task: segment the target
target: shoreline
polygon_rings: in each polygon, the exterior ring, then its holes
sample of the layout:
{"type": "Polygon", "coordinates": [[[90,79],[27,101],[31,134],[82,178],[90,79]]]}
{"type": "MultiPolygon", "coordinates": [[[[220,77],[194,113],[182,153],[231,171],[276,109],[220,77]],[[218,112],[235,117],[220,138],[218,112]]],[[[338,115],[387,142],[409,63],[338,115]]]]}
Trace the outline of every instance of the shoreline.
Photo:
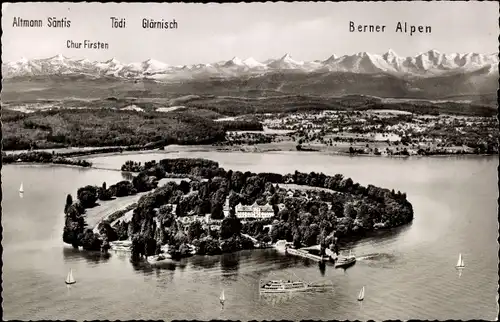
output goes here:
{"type": "MultiPolygon", "coordinates": [[[[445,152],[447,153],[436,153],[425,155],[421,155],[417,154],[413,155],[387,154],[363,153],[352,153],[334,149],[322,147],[305,147],[311,150],[298,150],[293,146],[287,147],[282,144],[264,143],[263,144],[247,145],[220,146],[212,145],[173,145],[167,146],[163,149],[126,150],[121,151],[100,152],[94,153],[94,150],[88,150],[92,147],[72,148],[75,149],[81,149],[76,156],[66,156],[66,154],[73,154],[75,151],[58,154],[57,149],[53,149],[55,153],[62,157],[66,157],[70,159],[89,159],[107,156],[121,155],[142,154],[159,153],[163,154],[185,152],[230,152],[253,153],[292,152],[311,153],[318,153],[332,155],[355,156],[382,157],[409,158],[408,157],[437,157],[461,155],[467,155],[488,156],[497,155],[496,153],[486,154],[480,154],[471,152],[457,153],[445,152]]],[[[7,155],[16,155],[18,150],[6,150],[2,151],[7,155]]],[[[30,151],[31,153],[48,152],[44,150],[36,150],[30,151]]],[[[115,148],[117,147],[103,147],[98,149],[115,148]]],[[[11,163],[30,163],[32,162],[13,162],[11,163]]],[[[68,148],[64,148],[66,151],[68,148]]]]}
{"type": "MultiPolygon", "coordinates": [[[[331,149],[331,150],[319,148],[312,150],[304,150],[300,151],[293,148],[286,148],[282,146],[271,146],[271,147],[255,145],[224,146],[202,145],[173,145],[171,146],[166,146],[165,149],[153,149],[130,151],[125,150],[121,152],[116,151],[92,153],[93,151],[82,150],[80,155],[66,158],[78,160],[85,159],[90,159],[109,156],[126,155],[151,154],[153,153],[164,154],[187,152],[210,152],[231,153],[235,152],[248,153],[277,153],[284,152],[317,153],[327,155],[336,155],[352,157],[372,157],[395,158],[409,158],[416,157],[420,158],[435,157],[462,156],[493,156],[497,153],[488,154],[466,153],[438,153],[426,155],[397,155],[383,154],[379,155],[372,153],[352,153],[331,149]]],[[[29,162],[21,161],[23,162],[13,162],[9,164],[53,164],[78,167],[82,167],[77,165],[70,165],[53,163],[29,162]]],[[[15,155],[14,150],[4,151],[7,155],[11,154],[15,155]]],[[[41,150],[35,150],[31,153],[42,152],[46,152],[41,150]]],[[[64,157],[66,153],[61,153],[60,156],[64,157]]],[[[90,168],[99,169],[92,166],[90,168]]]]}
{"type": "MultiPolygon", "coordinates": [[[[496,156],[498,154],[479,154],[471,153],[457,154],[453,153],[445,154],[421,155],[386,155],[364,154],[352,154],[339,151],[303,151],[279,149],[268,149],[248,151],[243,151],[240,149],[220,149],[220,147],[206,146],[181,146],[182,148],[174,150],[159,150],[159,149],[135,151],[113,152],[84,155],[69,158],[75,160],[90,160],[96,158],[119,156],[120,155],[159,154],[186,153],[209,153],[211,152],[224,153],[292,153],[317,154],[335,156],[374,158],[401,159],[408,159],[406,160],[429,158],[446,158],[453,157],[474,158],[472,157],[484,158],[496,156]]],[[[70,164],[47,162],[32,162],[24,161],[18,162],[5,163],[4,166],[12,165],[31,166],[46,166],[53,167],[55,166],[79,169],[113,171],[118,172],[125,172],[118,168],[93,166],[87,167],[70,164]]]]}

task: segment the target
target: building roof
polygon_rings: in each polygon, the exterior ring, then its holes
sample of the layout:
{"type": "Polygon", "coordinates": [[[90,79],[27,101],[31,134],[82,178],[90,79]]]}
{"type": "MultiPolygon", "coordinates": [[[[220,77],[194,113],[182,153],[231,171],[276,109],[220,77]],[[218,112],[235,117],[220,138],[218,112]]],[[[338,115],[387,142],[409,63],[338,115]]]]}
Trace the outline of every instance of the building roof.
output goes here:
{"type": "Polygon", "coordinates": [[[261,212],[274,212],[273,207],[267,203],[266,205],[261,206],[256,203],[255,203],[250,206],[245,206],[240,203],[236,207],[236,211],[239,212],[253,212],[253,209],[258,208],[259,208],[261,212]]]}

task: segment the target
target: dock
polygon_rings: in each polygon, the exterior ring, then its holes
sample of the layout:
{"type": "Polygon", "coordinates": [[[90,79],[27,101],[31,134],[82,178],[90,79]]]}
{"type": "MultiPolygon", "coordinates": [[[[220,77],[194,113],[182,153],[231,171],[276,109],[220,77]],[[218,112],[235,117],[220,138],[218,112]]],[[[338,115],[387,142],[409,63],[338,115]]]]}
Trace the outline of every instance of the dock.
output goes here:
{"type": "Polygon", "coordinates": [[[324,258],[320,257],[322,256],[314,255],[304,250],[298,249],[288,248],[285,250],[285,254],[286,253],[307,258],[320,262],[324,261],[324,258]]]}
{"type": "MultiPolygon", "coordinates": [[[[319,249],[319,245],[314,246],[300,249],[296,249],[291,247],[288,247],[289,243],[285,241],[278,241],[275,245],[274,247],[279,250],[286,252],[284,253],[311,259],[320,262],[324,262],[325,258],[321,256],[312,254],[307,251],[307,249],[319,249]]],[[[327,256],[335,258],[334,254],[329,249],[325,250],[327,256]]]]}

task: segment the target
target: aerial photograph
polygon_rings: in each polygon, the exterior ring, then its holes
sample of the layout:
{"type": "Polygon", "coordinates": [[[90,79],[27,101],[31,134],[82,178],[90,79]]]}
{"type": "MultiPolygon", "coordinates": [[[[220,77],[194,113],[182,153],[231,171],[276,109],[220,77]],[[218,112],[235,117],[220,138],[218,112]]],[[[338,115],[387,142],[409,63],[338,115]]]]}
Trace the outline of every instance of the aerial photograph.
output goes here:
{"type": "Polygon", "coordinates": [[[292,320],[496,320],[498,316],[499,245],[498,200],[499,135],[497,91],[499,87],[498,2],[390,2],[145,3],[11,3],[2,5],[1,192],[3,320],[292,320]]]}

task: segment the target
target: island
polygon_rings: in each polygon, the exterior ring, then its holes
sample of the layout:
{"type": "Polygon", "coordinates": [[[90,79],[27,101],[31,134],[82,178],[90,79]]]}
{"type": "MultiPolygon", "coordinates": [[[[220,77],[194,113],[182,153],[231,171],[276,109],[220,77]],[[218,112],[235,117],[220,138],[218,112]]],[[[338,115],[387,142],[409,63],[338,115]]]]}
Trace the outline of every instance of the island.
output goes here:
{"type": "Polygon", "coordinates": [[[63,242],[86,250],[107,251],[113,241],[128,241],[131,246],[131,261],[137,261],[144,257],[157,255],[178,258],[195,254],[209,255],[267,246],[280,240],[287,240],[297,247],[319,245],[322,251],[335,248],[342,239],[356,237],[360,238],[370,231],[381,229],[389,229],[409,223],[413,218],[413,209],[405,193],[369,185],[365,187],[340,174],[332,176],[321,173],[303,173],[296,171],[290,174],[242,172],[222,169],[216,161],[204,159],[177,158],[150,161],[143,164],[131,160],[122,165],[122,171],[133,172],[133,179],[121,181],[108,187],[105,182],[100,186],[85,186],[77,190],[77,200],[68,194],[64,210],[66,220],[63,233],[63,242]],[[89,213],[105,204],[123,198],[130,198],[124,208],[98,218],[89,218],[89,213]],[[90,220],[94,223],[93,227],[88,224],[90,220]]]}

